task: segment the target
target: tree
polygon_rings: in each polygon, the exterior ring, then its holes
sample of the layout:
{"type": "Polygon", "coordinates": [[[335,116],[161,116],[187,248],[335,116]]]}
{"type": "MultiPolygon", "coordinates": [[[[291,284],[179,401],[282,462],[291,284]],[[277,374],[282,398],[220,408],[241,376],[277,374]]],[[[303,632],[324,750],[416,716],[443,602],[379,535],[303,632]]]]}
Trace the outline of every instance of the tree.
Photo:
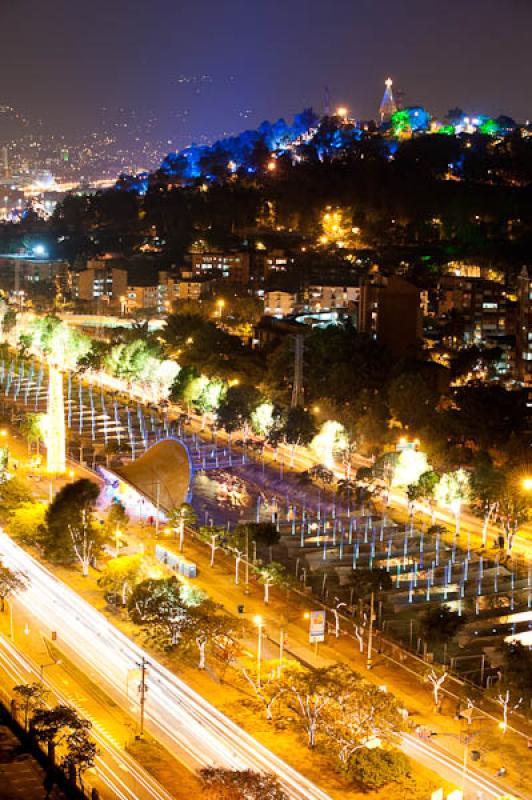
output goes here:
{"type": "Polygon", "coordinates": [[[38,708],[34,711],[32,722],[36,737],[39,741],[44,741],[55,746],[63,742],[75,731],[80,732],[84,731],[87,732],[91,727],[90,721],[81,718],[73,708],[60,704],[51,709],[45,708],[38,708]]]}
{"type": "Polygon", "coordinates": [[[476,458],[470,480],[472,501],[473,499],[472,510],[483,519],[482,530],[482,547],[486,547],[488,527],[491,519],[495,517],[498,509],[502,491],[505,481],[504,472],[494,467],[490,454],[484,453],[476,458]]]}
{"type": "Polygon", "coordinates": [[[62,762],[63,769],[68,772],[72,770],[75,774],[83,791],[83,776],[87,769],[94,767],[96,758],[99,752],[94,742],[88,737],[88,730],[81,728],[72,730],[66,740],[67,750],[62,762]]]}
{"type": "Polygon", "coordinates": [[[291,458],[294,458],[295,447],[299,445],[309,445],[317,432],[317,428],[313,417],[310,412],[299,406],[290,409],[282,426],[281,432],[286,442],[291,445],[291,458]]]}
{"type": "Polygon", "coordinates": [[[425,677],[426,681],[431,684],[434,704],[437,709],[440,704],[440,690],[449,675],[445,668],[441,673],[436,671],[435,669],[431,669],[425,677]]]}
{"type": "Polygon", "coordinates": [[[510,556],[512,551],[514,539],[520,527],[530,518],[531,512],[530,496],[522,488],[520,476],[511,472],[505,478],[498,501],[497,514],[503,526],[506,539],[506,545],[507,555],[510,556]]]}
{"type": "Polygon", "coordinates": [[[219,767],[207,767],[199,770],[199,776],[202,787],[202,794],[209,800],[288,800],[288,796],[281,787],[278,780],[274,775],[255,772],[251,770],[232,770],[219,767]]]}
{"type": "Polygon", "coordinates": [[[206,655],[208,650],[215,655],[224,651],[227,642],[235,642],[242,635],[244,627],[242,622],[224,614],[217,614],[215,604],[206,599],[199,605],[189,611],[186,620],[181,629],[181,634],[178,644],[180,648],[189,648],[192,644],[197,647],[199,655],[198,669],[202,670],[206,668],[206,655]]]}
{"type": "Polygon", "coordinates": [[[269,590],[271,586],[278,585],[282,585],[287,583],[286,568],[282,564],[275,562],[270,562],[269,564],[257,570],[259,576],[259,580],[264,587],[264,603],[269,604],[269,590]]]}
{"type": "Polygon", "coordinates": [[[292,661],[285,661],[281,664],[279,660],[273,660],[263,664],[259,680],[257,663],[254,658],[242,668],[242,673],[252,688],[258,700],[264,708],[267,721],[273,720],[273,710],[277,702],[288,689],[286,673],[290,674],[299,668],[298,662],[292,661]]]}
{"type": "Polygon", "coordinates": [[[254,541],[260,546],[266,546],[269,550],[269,560],[272,561],[272,547],[280,541],[280,534],[275,524],[268,522],[261,522],[259,523],[248,523],[242,527],[244,536],[247,534],[249,542],[254,541]]]}
{"type": "Polygon", "coordinates": [[[185,527],[193,525],[197,520],[197,515],[192,505],[189,503],[184,502],[170,511],[168,518],[168,525],[174,530],[179,532],[179,550],[183,552],[184,540],[184,535],[185,527]]]}
{"type": "Polygon", "coordinates": [[[25,416],[20,425],[20,430],[22,435],[26,436],[28,445],[28,453],[30,452],[32,443],[36,443],[37,447],[37,454],[39,451],[39,444],[42,433],[42,415],[40,414],[30,413],[25,416]]]}
{"type": "Polygon", "coordinates": [[[13,593],[24,591],[27,587],[29,582],[27,576],[23,573],[6,567],[0,559],[0,609],[3,613],[5,609],[5,601],[7,597],[13,593]]]}
{"type": "Polygon", "coordinates": [[[27,730],[30,715],[37,709],[43,707],[48,693],[41,682],[28,684],[17,685],[13,689],[17,703],[22,707],[24,714],[24,729],[27,730]]]}
{"type": "Polygon", "coordinates": [[[521,704],[523,700],[522,696],[515,700],[511,693],[510,689],[507,689],[506,692],[499,693],[496,698],[497,703],[501,706],[503,715],[502,732],[506,733],[508,722],[508,718],[521,704]]]}
{"type": "Polygon", "coordinates": [[[129,597],[133,591],[135,586],[142,581],[147,572],[148,565],[143,554],[135,554],[137,555],[121,556],[111,560],[107,563],[103,572],[98,581],[98,585],[103,589],[106,594],[114,595],[115,599],[115,603],[117,603],[117,597],[120,597],[122,605],[126,605],[129,597]]]}
{"type": "Polygon", "coordinates": [[[336,695],[341,689],[337,682],[330,680],[329,668],[322,668],[302,671],[286,670],[285,677],[289,694],[293,702],[293,707],[306,733],[309,748],[313,748],[316,743],[317,732],[326,708],[334,703],[336,695]]]}
{"type": "Polygon", "coordinates": [[[421,374],[412,372],[408,373],[404,372],[391,381],[388,387],[388,395],[391,411],[394,417],[402,422],[405,426],[417,432],[431,423],[438,400],[438,396],[421,374]]]}
{"type": "Polygon", "coordinates": [[[416,482],[407,486],[407,497],[410,503],[414,503],[418,500],[423,500],[428,501],[431,506],[433,501],[435,489],[439,480],[438,474],[433,470],[429,469],[429,470],[424,471],[416,482]]]}
{"type": "Polygon", "coordinates": [[[98,527],[93,524],[92,512],[100,491],[98,485],[88,479],[81,479],[66,485],[59,491],[47,510],[42,540],[45,557],[53,561],[68,563],[76,559],[81,563],[83,576],[87,576],[89,566],[93,557],[97,554],[103,543],[103,537],[98,527]]]}
{"type": "Polygon", "coordinates": [[[218,407],[217,416],[218,423],[229,433],[230,433],[248,426],[251,420],[251,417],[256,408],[260,405],[261,399],[261,393],[253,386],[244,384],[230,386],[225,396],[218,407]]]}
{"type": "Polygon", "coordinates": [[[408,775],[411,769],[409,759],[400,751],[393,749],[373,749],[363,748],[354,752],[350,757],[345,768],[349,776],[369,790],[377,790],[408,775]]]}
{"type": "Polygon", "coordinates": [[[356,673],[341,665],[337,665],[330,670],[330,677],[337,682],[339,690],[334,703],[327,706],[322,719],[323,730],[336,749],[339,761],[345,768],[355,751],[373,745],[377,739],[379,743],[389,744],[393,741],[401,727],[401,721],[396,700],[394,696],[362,678],[356,673]]]}
{"type": "Polygon", "coordinates": [[[463,502],[467,502],[470,496],[469,476],[462,468],[454,471],[445,473],[442,475],[435,489],[435,496],[438,502],[451,509],[455,517],[455,525],[456,535],[459,535],[460,529],[460,519],[461,509],[463,502]]]}
{"type": "Polygon", "coordinates": [[[117,531],[124,532],[127,528],[129,521],[129,517],[122,502],[115,497],[109,507],[106,520],[105,528],[108,538],[117,540],[118,542],[117,531]]]}
{"type": "Polygon", "coordinates": [[[150,579],[143,581],[135,586],[128,602],[128,609],[130,617],[135,624],[142,626],[146,637],[162,650],[171,650],[177,645],[183,630],[187,623],[187,610],[182,598],[180,585],[176,578],[172,577],[168,579],[150,579]]]}
{"type": "Polygon", "coordinates": [[[43,503],[35,502],[23,502],[12,511],[9,517],[8,528],[10,535],[25,544],[35,545],[39,543],[39,537],[45,522],[46,507],[43,503]]]}
{"type": "Polygon", "coordinates": [[[459,628],[466,620],[465,616],[460,616],[457,611],[453,611],[448,605],[445,604],[439,607],[430,608],[421,615],[420,620],[421,630],[424,637],[430,641],[443,641],[447,642],[455,636],[459,628]]]}
{"type": "Polygon", "coordinates": [[[213,526],[209,527],[200,527],[198,531],[198,538],[203,542],[209,545],[211,552],[210,567],[214,566],[215,553],[218,548],[219,550],[219,542],[225,537],[226,529],[222,526],[213,526]]]}
{"type": "Polygon", "coordinates": [[[14,477],[0,484],[0,494],[1,508],[4,515],[8,515],[23,503],[33,502],[33,498],[29,484],[19,477],[14,477]]]}

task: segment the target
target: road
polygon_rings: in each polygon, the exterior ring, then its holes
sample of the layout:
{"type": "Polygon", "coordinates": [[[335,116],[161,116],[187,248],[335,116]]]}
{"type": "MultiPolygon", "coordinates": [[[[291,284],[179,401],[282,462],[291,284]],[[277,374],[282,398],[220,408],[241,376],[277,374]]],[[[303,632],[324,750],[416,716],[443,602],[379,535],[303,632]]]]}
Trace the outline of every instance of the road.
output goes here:
{"type": "MultiPolygon", "coordinates": [[[[0,531],[0,555],[6,565],[24,571],[31,580],[30,588],[17,599],[47,632],[57,631],[59,648],[85,672],[99,676],[103,689],[122,706],[131,706],[131,698],[127,693],[128,672],[138,664],[144,655],[149,660],[146,728],[190,769],[214,764],[235,768],[268,771],[276,773],[289,796],[295,800],[329,800],[328,795],[261,745],[119,631],[100,614],[20,548],[4,533],[0,531]]],[[[403,747],[407,753],[457,786],[461,786],[463,773],[461,760],[439,750],[432,740],[425,741],[413,736],[405,736],[403,747]]],[[[465,787],[465,797],[473,799],[481,796],[487,800],[494,800],[504,794],[504,789],[488,778],[468,771],[465,787]]],[[[113,759],[124,759],[122,765],[112,767],[107,779],[116,782],[124,768],[125,760],[129,771],[136,762],[117,750],[113,755],[113,759]]],[[[135,796],[124,791],[118,797],[128,800],[135,796]]]]}
{"type": "Polygon", "coordinates": [[[5,533],[0,532],[0,556],[6,565],[24,572],[30,580],[30,588],[17,599],[50,635],[52,630],[57,631],[59,648],[82,669],[98,674],[107,693],[121,705],[130,705],[127,695],[127,675],[145,657],[149,660],[148,691],[146,709],[146,728],[188,767],[192,769],[213,765],[275,773],[292,800],[330,800],[329,796],[260,744],[214,707],[115,628],[107,620],[14,543],[5,533]]]}
{"type": "MultiPolygon", "coordinates": [[[[170,794],[147,773],[114,739],[110,732],[98,723],[86,710],[88,701],[85,695],[81,704],[74,702],[72,688],[67,692],[58,688],[58,676],[47,669],[43,674],[42,681],[51,694],[50,705],[60,703],[75,707],[84,718],[90,718],[92,723],[91,735],[97,745],[99,752],[94,770],[85,776],[86,787],[96,787],[103,799],[124,800],[173,800],[170,794]]],[[[40,670],[38,665],[9,640],[2,636],[0,640],[0,679],[11,690],[13,686],[40,681],[40,670]]]]}

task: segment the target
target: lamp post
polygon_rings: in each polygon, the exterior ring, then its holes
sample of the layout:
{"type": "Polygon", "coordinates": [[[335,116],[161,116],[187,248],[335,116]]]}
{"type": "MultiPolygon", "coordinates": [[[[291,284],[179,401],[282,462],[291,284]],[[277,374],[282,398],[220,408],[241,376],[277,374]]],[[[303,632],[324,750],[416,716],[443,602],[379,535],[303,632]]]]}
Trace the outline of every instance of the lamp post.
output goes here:
{"type": "Polygon", "coordinates": [[[41,683],[43,682],[44,670],[49,667],[61,664],[61,659],[57,659],[57,660],[50,662],[42,664],[40,664],[40,679],[41,683]]]}
{"type": "Polygon", "coordinates": [[[259,615],[254,616],[254,622],[257,627],[257,684],[260,689],[261,686],[261,671],[262,649],[262,640],[263,618],[259,615]]]}

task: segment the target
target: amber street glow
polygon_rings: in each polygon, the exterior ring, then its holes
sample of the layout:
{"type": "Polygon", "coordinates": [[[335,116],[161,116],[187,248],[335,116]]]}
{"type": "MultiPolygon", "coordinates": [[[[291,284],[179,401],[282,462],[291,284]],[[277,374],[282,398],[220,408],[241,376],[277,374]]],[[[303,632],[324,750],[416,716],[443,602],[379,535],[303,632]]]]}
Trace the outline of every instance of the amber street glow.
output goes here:
{"type": "MultiPolygon", "coordinates": [[[[329,800],[329,796],[256,741],[184,683],[150,656],[146,713],[146,728],[192,769],[213,765],[275,773],[293,800],[329,800]]],[[[30,578],[30,588],[17,598],[39,622],[43,632],[57,631],[58,646],[71,657],[83,663],[84,668],[98,673],[110,695],[123,704],[129,703],[126,692],[128,674],[146,653],[110,624],[107,620],[14,543],[5,533],[0,532],[0,555],[7,566],[23,571],[30,578]]]]}

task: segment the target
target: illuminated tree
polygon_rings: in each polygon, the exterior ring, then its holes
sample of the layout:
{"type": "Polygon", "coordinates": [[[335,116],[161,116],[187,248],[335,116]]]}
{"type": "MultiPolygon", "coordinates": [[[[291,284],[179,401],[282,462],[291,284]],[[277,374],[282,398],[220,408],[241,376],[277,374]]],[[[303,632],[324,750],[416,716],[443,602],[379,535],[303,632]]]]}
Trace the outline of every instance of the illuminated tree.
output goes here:
{"type": "Polygon", "coordinates": [[[259,682],[258,666],[256,659],[250,659],[242,668],[242,673],[252,688],[257,699],[263,707],[268,721],[273,720],[275,706],[287,689],[287,675],[301,668],[298,662],[283,660],[271,660],[261,665],[260,678],[259,682]]]}
{"type": "Polygon", "coordinates": [[[264,603],[269,604],[269,590],[271,586],[279,586],[286,585],[288,578],[286,574],[286,568],[281,564],[276,562],[272,562],[267,565],[257,570],[260,582],[264,587],[264,603]]]}
{"type": "Polygon", "coordinates": [[[330,469],[334,468],[335,460],[335,452],[344,450],[347,446],[348,442],[344,426],[339,422],[332,420],[327,420],[323,424],[319,432],[312,440],[310,444],[310,448],[320,462],[330,469]]]}
{"type": "Polygon", "coordinates": [[[39,536],[45,521],[46,507],[43,503],[37,502],[23,502],[11,511],[7,525],[7,528],[11,536],[25,544],[35,545],[39,541],[39,536]]]}
{"type": "Polygon", "coordinates": [[[120,597],[123,606],[125,606],[129,597],[133,591],[135,586],[144,579],[149,569],[149,565],[146,561],[144,555],[138,554],[118,557],[107,562],[104,570],[98,581],[98,585],[108,594],[113,594],[115,598],[120,597]]]}
{"type": "Polygon", "coordinates": [[[440,690],[446,680],[449,676],[449,673],[445,670],[439,672],[432,668],[425,677],[426,681],[431,684],[434,703],[434,707],[438,708],[440,703],[440,690]]]}
{"type": "Polygon", "coordinates": [[[202,795],[209,800],[288,800],[288,796],[281,787],[277,778],[272,774],[261,773],[250,770],[232,770],[219,767],[205,767],[199,771],[199,776],[202,787],[202,795]]]}
{"type": "Polygon", "coordinates": [[[329,668],[306,670],[286,670],[285,678],[289,693],[293,699],[296,713],[306,734],[309,748],[315,747],[318,730],[327,707],[333,705],[338,694],[342,689],[342,683],[330,678],[329,668]]]}
{"type": "Polygon", "coordinates": [[[354,230],[352,220],[352,211],[344,209],[328,207],[323,213],[321,217],[321,224],[322,232],[319,238],[319,242],[324,245],[333,245],[339,248],[348,248],[353,246],[355,242],[354,230]]]}
{"type": "Polygon", "coordinates": [[[275,424],[274,408],[273,404],[268,402],[263,402],[251,413],[251,428],[256,434],[263,437],[267,437],[275,424]]]}
{"type": "Polygon", "coordinates": [[[330,671],[330,678],[338,683],[339,691],[334,703],[326,706],[321,724],[324,732],[336,751],[338,759],[344,768],[348,765],[354,753],[373,744],[382,745],[389,745],[394,741],[401,726],[401,720],[396,699],[392,694],[365,680],[347,668],[338,665],[330,671]]]}
{"type": "Polygon", "coordinates": [[[220,543],[226,533],[226,529],[222,526],[212,526],[210,527],[200,527],[197,533],[199,539],[209,545],[211,552],[210,566],[214,567],[215,553],[218,548],[219,550],[220,543]]]}
{"type": "Polygon", "coordinates": [[[216,612],[215,603],[204,598],[202,602],[189,610],[182,628],[178,644],[180,649],[188,649],[192,646],[197,648],[199,655],[198,669],[203,670],[206,666],[206,656],[208,652],[218,657],[223,653],[229,642],[237,642],[244,632],[244,623],[226,614],[216,612]]]}
{"type": "MultiPolygon", "coordinates": [[[[351,755],[345,767],[347,774],[367,790],[374,791],[396,782],[409,775],[411,768],[409,759],[401,751],[394,749],[369,749],[365,747],[358,750],[351,755]]],[[[415,796],[422,796],[416,792],[415,796]]]]}
{"type": "Polygon", "coordinates": [[[452,472],[444,473],[435,489],[435,497],[438,503],[452,510],[455,517],[456,536],[460,534],[460,516],[462,504],[468,501],[470,494],[470,484],[468,475],[463,469],[459,469],[452,472]]]}
{"type": "Polygon", "coordinates": [[[496,698],[497,703],[502,707],[503,721],[501,726],[503,733],[506,733],[508,722],[508,718],[521,704],[524,698],[520,697],[516,700],[512,698],[510,690],[508,689],[503,693],[499,693],[496,698]]]}
{"type": "Polygon", "coordinates": [[[430,470],[426,453],[413,449],[405,449],[399,454],[393,472],[391,486],[407,487],[417,483],[423,474],[430,470]]]}

